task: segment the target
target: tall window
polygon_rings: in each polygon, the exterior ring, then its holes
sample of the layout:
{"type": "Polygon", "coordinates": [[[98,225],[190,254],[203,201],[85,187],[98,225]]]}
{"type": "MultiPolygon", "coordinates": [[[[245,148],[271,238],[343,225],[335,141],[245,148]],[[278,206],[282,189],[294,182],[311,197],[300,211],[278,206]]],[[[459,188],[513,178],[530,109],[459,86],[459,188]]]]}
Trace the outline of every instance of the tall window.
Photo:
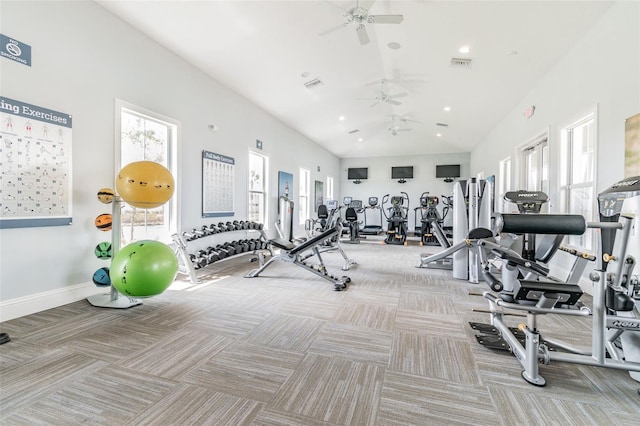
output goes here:
{"type": "Polygon", "coordinates": [[[546,135],[537,139],[522,150],[522,168],[523,174],[522,179],[523,189],[531,191],[541,191],[549,194],[549,175],[548,171],[549,163],[549,155],[548,140],[546,135]]]}
{"type": "Polygon", "coordinates": [[[329,177],[328,175],[327,180],[327,195],[326,193],[327,198],[325,199],[329,200],[333,200],[334,192],[334,181],[333,177],[329,177]]]}
{"type": "Polygon", "coordinates": [[[300,169],[299,200],[299,224],[304,224],[309,217],[309,213],[310,175],[310,171],[302,168],[300,169]]]}
{"type": "Polygon", "coordinates": [[[267,221],[266,213],[267,211],[267,197],[266,193],[268,170],[268,157],[253,152],[249,152],[249,173],[248,180],[249,184],[248,201],[248,220],[264,224],[266,227],[267,221]]]}
{"type": "Polygon", "coordinates": [[[511,190],[511,157],[507,157],[506,159],[500,161],[499,172],[498,190],[499,198],[501,201],[497,204],[502,206],[502,211],[506,213],[506,206],[504,200],[503,202],[505,193],[511,190]]]}
{"type": "MultiPolygon", "coordinates": [[[[561,184],[560,191],[562,211],[571,214],[579,214],[584,216],[587,221],[592,221],[595,207],[596,151],[595,113],[592,113],[561,130],[561,166],[560,180],[561,184]]],[[[587,233],[580,236],[569,236],[569,244],[589,249],[593,249],[592,233],[587,233]]]]}
{"type": "MultiPolygon", "coordinates": [[[[131,162],[147,160],[159,163],[168,168],[172,174],[175,182],[175,188],[179,187],[176,172],[179,123],[173,120],[128,104],[118,101],[116,105],[119,129],[120,143],[115,146],[120,149],[116,154],[116,172],[131,162]]],[[[163,205],[152,209],[139,209],[124,203],[121,212],[122,227],[121,232],[121,241],[123,245],[137,240],[148,239],[170,242],[172,233],[177,232],[178,220],[178,213],[177,190],[171,200],[163,205]]]]}

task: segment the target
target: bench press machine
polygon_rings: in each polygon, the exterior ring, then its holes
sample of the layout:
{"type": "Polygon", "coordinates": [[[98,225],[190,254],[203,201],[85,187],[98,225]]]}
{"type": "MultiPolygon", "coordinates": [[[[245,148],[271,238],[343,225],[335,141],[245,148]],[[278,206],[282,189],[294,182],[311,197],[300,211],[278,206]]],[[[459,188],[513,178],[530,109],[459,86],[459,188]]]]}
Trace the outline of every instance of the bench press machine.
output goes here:
{"type": "Polygon", "coordinates": [[[259,268],[252,270],[244,276],[247,278],[252,278],[258,276],[275,261],[280,261],[298,266],[313,273],[330,282],[334,285],[334,290],[339,291],[346,289],[347,285],[351,280],[346,276],[337,277],[328,273],[321,256],[320,251],[320,247],[325,241],[341,234],[342,222],[338,220],[335,226],[326,230],[319,234],[301,243],[296,243],[280,238],[268,240],[272,247],[279,248],[280,252],[259,268]],[[319,261],[318,265],[311,265],[305,261],[315,255],[319,261]]]}
{"type": "MultiPolygon", "coordinates": [[[[640,346],[640,311],[634,297],[638,292],[637,284],[630,280],[636,260],[628,254],[629,236],[633,228],[634,216],[621,214],[618,222],[601,222],[587,223],[586,227],[612,231],[618,234],[611,253],[603,253],[601,248],[599,256],[608,262],[604,268],[594,270],[589,276],[593,284],[593,306],[589,308],[581,303],[582,289],[574,284],[517,279],[512,294],[486,292],[482,295],[490,302],[490,324],[470,323],[471,327],[480,333],[477,337],[478,342],[492,349],[506,349],[513,353],[523,368],[521,375],[528,383],[543,387],[547,382],[539,373],[539,363],[548,364],[552,361],[557,361],[624,370],[631,372],[640,372],[640,361],[631,360],[631,354],[637,351],[640,346]],[[546,314],[592,317],[592,332],[591,347],[585,351],[564,343],[543,337],[537,327],[537,316],[546,314]],[[526,314],[527,322],[516,329],[507,326],[503,317],[514,311],[526,314]],[[627,341],[626,347],[619,344],[627,341]]],[[[501,219],[512,232],[547,234],[558,232],[560,227],[557,220],[550,220],[544,215],[521,215],[515,223],[505,214],[501,219]]],[[[567,215],[569,221],[576,220],[567,215]]]]}

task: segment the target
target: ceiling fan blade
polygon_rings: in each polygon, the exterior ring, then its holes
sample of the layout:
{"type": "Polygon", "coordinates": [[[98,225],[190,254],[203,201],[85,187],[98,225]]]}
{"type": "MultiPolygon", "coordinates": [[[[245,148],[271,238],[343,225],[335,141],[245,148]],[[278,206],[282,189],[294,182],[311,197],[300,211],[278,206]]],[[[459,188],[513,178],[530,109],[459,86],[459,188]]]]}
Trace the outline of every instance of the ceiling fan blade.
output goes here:
{"type": "Polygon", "coordinates": [[[401,102],[397,101],[396,100],[387,98],[385,101],[387,103],[394,105],[401,105],[401,102]]]}
{"type": "Polygon", "coordinates": [[[403,15],[369,15],[367,18],[367,22],[373,24],[377,23],[388,24],[400,24],[403,20],[403,15]]]}
{"type": "Polygon", "coordinates": [[[344,23],[334,27],[333,27],[321,32],[317,35],[322,36],[323,36],[338,30],[347,26],[348,24],[349,23],[344,23]]]}
{"type": "Polygon", "coordinates": [[[336,4],[330,1],[327,1],[325,2],[343,11],[344,12],[348,12],[348,9],[344,9],[343,7],[336,4]]]}
{"type": "Polygon", "coordinates": [[[375,2],[375,0],[357,0],[356,3],[356,7],[358,7],[364,9],[368,11],[375,2]]]}
{"type": "Polygon", "coordinates": [[[400,93],[392,95],[388,95],[388,98],[394,99],[395,98],[404,97],[408,95],[406,92],[401,92],[403,93],[400,93]]]}
{"type": "Polygon", "coordinates": [[[369,43],[369,38],[366,29],[364,25],[360,24],[356,29],[357,34],[359,41],[361,45],[365,45],[369,43]]]}

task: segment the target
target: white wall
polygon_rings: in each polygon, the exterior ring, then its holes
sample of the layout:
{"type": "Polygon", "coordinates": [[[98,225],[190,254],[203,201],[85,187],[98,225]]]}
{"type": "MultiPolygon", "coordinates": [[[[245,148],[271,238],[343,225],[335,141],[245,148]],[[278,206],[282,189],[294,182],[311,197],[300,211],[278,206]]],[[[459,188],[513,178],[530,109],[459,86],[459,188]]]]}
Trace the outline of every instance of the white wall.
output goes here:
{"type": "MultiPolygon", "coordinates": [[[[412,232],[415,224],[414,208],[419,206],[419,198],[423,192],[428,192],[432,196],[452,195],[453,183],[445,183],[443,179],[435,179],[436,165],[461,164],[461,178],[469,177],[470,167],[470,153],[458,153],[454,154],[443,154],[416,156],[375,157],[342,159],[340,165],[340,185],[341,191],[335,193],[339,195],[338,199],[341,203],[343,197],[350,196],[355,200],[362,200],[365,206],[369,197],[377,196],[381,204],[384,194],[399,195],[402,190],[408,194],[410,202],[408,224],[412,232]],[[414,166],[414,178],[409,180],[405,184],[398,183],[396,179],[391,179],[391,170],[392,166],[414,166]],[[347,169],[355,167],[368,167],[368,179],[359,184],[355,184],[347,179],[347,169]]],[[[386,230],[386,220],[383,225],[386,230]]],[[[438,208],[442,210],[442,204],[438,208]]]]}
{"type": "MultiPolygon", "coordinates": [[[[339,192],[339,159],[193,67],[93,2],[0,2],[2,33],[32,46],[32,67],[2,58],[0,84],[3,96],[73,115],[73,225],[67,226],[0,230],[0,303],[3,308],[0,320],[9,319],[8,308],[13,302],[34,299],[41,295],[61,294],[70,289],[81,290],[75,294],[97,291],[90,282],[93,272],[104,264],[93,256],[93,247],[106,237],[93,226],[94,217],[107,211],[94,195],[99,188],[114,185],[114,103],[117,98],[182,122],[182,133],[177,191],[181,202],[181,229],[188,229],[214,221],[201,218],[201,151],[205,149],[232,157],[236,160],[235,219],[245,219],[247,214],[247,173],[248,151],[254,148],[256,139],[263,140],[263,154],[270,156],[269,197],[269,215],[271,224],[276,217],[277,171],[282,170],[294,173],[297,186],[298,168],[302,166],[312,171],[311,179],[326,181],[327,174],[334,177],[339,192]],[[214,134],[207,129],[212,122],[220,128],[214,134]]],[[[62,297],[49,299],[65,303],[62,297]]]]}
{"type": "MultiPolygon", "coordinates": [[[[483,171],[487,174],[498,174],[499,161],[510,155],[515,160],[516,148],[544,131],[549,130],[550,164],[550,185],[551,211],[557,207],[559,158],[559,132],[562,127],[577,119],[587,110],[597,108],[598,121],[597,190],[601,191],[624,177],[624,119],[640,112],[640,2],[623,2],[615,3],[607,12],[575,46],[572,50],[547,73],[530,92],[490,133],[471,153],[471,173],[483,171]],[[525,108],[535,104],[535,113],[529,120],[523,116],[525,108]]],[[[515,179],[520,171],[516,167],[512,174],[515,179]]]]}

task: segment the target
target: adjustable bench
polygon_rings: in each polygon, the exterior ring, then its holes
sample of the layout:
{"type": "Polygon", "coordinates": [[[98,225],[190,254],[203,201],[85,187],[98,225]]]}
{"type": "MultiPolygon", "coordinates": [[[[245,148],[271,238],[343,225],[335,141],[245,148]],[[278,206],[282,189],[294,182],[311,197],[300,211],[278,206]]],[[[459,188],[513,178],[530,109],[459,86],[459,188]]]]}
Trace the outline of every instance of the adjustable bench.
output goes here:
{"type": "Polygon", "coordinates": [[[276,260],[281,261],[285,263],[294,264],[319,276],[324,279],[334,284],[334,290],[339,291],[346,289],[347,285],[351,280],[346,276],[338,277],[327,273],[327,271],[320,254],[319,245],[323,244],[326,240],[340,234],[342,226],[339,220],[335,227],[329,229],[301,243],[297,244],[280,238],[276,238],[268,241],[272,246],[280,249],[280,253],[274,256],[260,268],[251,271],[244,276],[250,278],[256,277],[276,260]],[[306,260],[315,255],[318,258],[319,264],[314,266],[307,263],[306,260]]]}

